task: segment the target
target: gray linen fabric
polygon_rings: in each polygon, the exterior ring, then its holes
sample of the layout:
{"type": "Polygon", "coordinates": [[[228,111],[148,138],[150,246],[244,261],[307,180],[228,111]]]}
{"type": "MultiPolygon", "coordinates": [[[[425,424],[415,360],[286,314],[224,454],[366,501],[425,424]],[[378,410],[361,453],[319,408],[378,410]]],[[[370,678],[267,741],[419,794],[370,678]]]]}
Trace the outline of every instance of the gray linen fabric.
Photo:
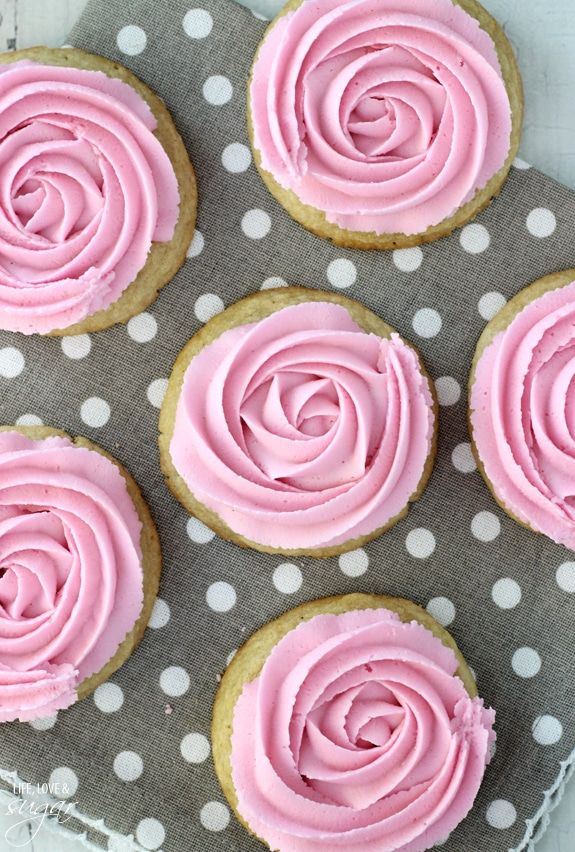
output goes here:
{"type": "MultiPolygon", "coordinates": [[[[307,598],[360,590],[405,596],[431,608],[449,627],[476,673],[482,696],[497,709],[498,746],[474,809],[443,847],[450,852],[501,852],[518,845],[575,744],[574,566],[559,567],[573,558],[568,551],[516,525],[498,509],[478,473],[470,469],[466,423],[466,379],[475,344],[488,314],[502,301],[493,292],[509,297],[538,276],[575,264],[575,195],[519,162],[499,198],[469,229],[437,243],[397,255],[343,251],[301,229],[269,196],[251,164],[241,172],[225,169],[222,154],[231,143],[246,144],[244,91],[249,65],[265,26],[249,12],[224,0],[198,0],[214,21],[210,33],[207,16],[187,15],[189,2],[146,0],[92,0],[71,38],[72,43],[126,64],[165,99],[187,145],[200,179],[199,232],[185,266],[149,310],[150,319],[91,335],[89,354],[84,340],[71,345],[76,358],[66,355],[60,340],[1,333],[0,347],[13,347],[23,354],[26,367],[14,378],[0,376],[0,420],[9,423],[26,414],[100,443],[125,463],[140,483],[159,527],[166,561],[160,595],[170,609],[161,605],[139,650],[112,679],[124,696],[119,710],[109,689],[61,713],[54,727],[40,732],[27,724],[6,725],[0,731],[0,765],[33,782],[47,780],[55,768],[68,767],[80,781],[73,798],[84,813],[125,834],[135,834],[143,846],[172,852],[255,851],[261,847],[227,814],[202,737],[209,737],[210,713],[218,678],[230,653],[259,626],[307,598]],[[209,312],[255,291],[271,276],[312,287],[348,286],[345,292],[378,313],[418,346],[441,391],[440,442],[436,468],[425,494],[402,523],[358,554],[324,561],[298,558],[296,568],[286,567],[273,574],[287,560],[240,549],[209,534],[189,518],[163,485],[156,442],[159,397],[176,355],[209,312]],[[115,756],[128,750],[142,757],[144,771],[135,781],[123,781],[114,771],[115,756]],[[110,404],[110,417],[103,425],[92,427],[81,418],[82,403],[96,397],[110,404]],[[509,577],[521,588],[520,602],[512,585],[494,583],[509,577]]],[[[0,349],[0,373],[18,371],[17,355],[0,349]]],[[[223,158],[234,169],[245,167],[245,149],[232,148],[223,158]]],[[[98,416],[98,404],[84,407],[84,417],[98,416]]]]}

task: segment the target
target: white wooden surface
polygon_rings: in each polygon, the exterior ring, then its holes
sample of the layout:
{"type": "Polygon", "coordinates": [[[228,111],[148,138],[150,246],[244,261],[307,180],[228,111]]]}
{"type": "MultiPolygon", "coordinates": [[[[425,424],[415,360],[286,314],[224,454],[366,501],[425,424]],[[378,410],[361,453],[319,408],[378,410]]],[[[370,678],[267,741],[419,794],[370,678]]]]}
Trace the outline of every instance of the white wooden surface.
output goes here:
{"type": "MultiPolygon", "coordinates": [[[[575,189],[575,0],[492,0],[483,0],[484,4],[504,26],[517,51],[525,84],[527,111],[521,155],[526,160],[575,189]]],[[[70,29],[86,4],[88,0],[0,0],[0,50],[28,46],[41,43],[56,47],[67,42],[70,29]]],[[[11,852],[15,848],[28,852],[85,852],[86,846],[64,837],[55,838],[51,832],[44,830],[31,837],[34,830],[27,825],[20,826],[16,835],[10,834],[11,844],[6,839],[6,833],[17,818],[8,816],[0,803],[0,852],[11,852]]],[[[575,852],[575,780],[569,786],[562,803],[554,813],[547,834],[537,846],[537,852],[575,852]]],[[[281,0],[242,0],[245,4],[269,14],[281,5],[281,0]]],[[[201,5],[201,0],[190,0],[190,6],[201,5]]]]}

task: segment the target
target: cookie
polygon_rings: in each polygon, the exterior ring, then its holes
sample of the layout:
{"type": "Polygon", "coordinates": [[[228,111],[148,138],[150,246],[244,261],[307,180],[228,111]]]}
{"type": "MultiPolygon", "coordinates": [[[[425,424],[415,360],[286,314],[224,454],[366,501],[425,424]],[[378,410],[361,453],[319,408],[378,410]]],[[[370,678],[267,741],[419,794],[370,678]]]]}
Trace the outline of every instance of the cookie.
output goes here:
{"type": "Polygon", "coordinates": [[[6,129],[0,143],[0,184],[10,200],[11,209],[2,213],[3,246],[0,250],[0,328],[27,333],[66,335],[97,331],[127,320],[149,306],[182,265],[194,233],[197,203],[196,179],[185,146],[162,100],[126,68],[111,60],[73,48],[34,47],[0,55],[0,87],[5,105],[1,115],[6,129]],[[44,97],[51,97],[52,111],[47,117],[41,110],[44,97]],[[13,165],[20,158],[22,167],[13,175],[13,165]]]}
{"type": "Polygon", "coordinates": [[[86,697],[123,665],[142,639],[157,594],[161,570],[161,549],[153,520],[136,482],[116,459],[84,437],[71,438],[62,431],[42,426],[1,426],[0,431],[0,490],[3,494],[0,515],[0,544],[10,558],[0,569],[0,621],[16,619],[22,629],[29,619],[30,630],[20,630],[17,648],[6,641],[0,654],[0,721],[26,721],[47,716],[86,697]]]}
{"type": "Polygon", "coordinates": [[[195,334],[177,358],[160,414],[160,460],[168,486],[186,508],[223,538],[263,552],[328,557],[359,547],[397,523],[423,491],[433,468],[436,446],[437,410],[434,388],[416,351],[377,316],[360,304],[337,293],[288,286],[251,295],[217,315],[195,334]]]}
{"type": "Polygon", "coordinates": [[[346,850],[402,850],[419,838],[421,850],[443,839],[470,810],[492,749],[494,712],[484,709],[471,672],[450,634],[420,607],[408,600],[372,594],[351,594],[307,602],[260,628],[235,654],[223,675],[214,703],[212,722],[212,750],[216,773],[226,797],[240,823],[273,850],[304,850],[314,848],[341,848],[344,834],[346,850]],[[444,790],[452,780],[459,790],[439,820],[429,810],[424,793],[432,782],[444,790]],[[425,748],[414,747],[415,742],[425,742],[425,748]]]}
{"type": "Polygon", "coordinates": [[[268,28],[256,54],[248,88],[248,129],[256,166],[268,190],[295,220],[317,235],[347,248],[388,250],[413,246],[445,236],[475,217],[499,193],[519,148],[523,111],[522,84],[514,53],[499,23],[475,0],[405,0],[399,4],[382,0],[374,6],[362,1],[344,6],[337,0],[325,0],[312,4],[289,0],[268,28]]]}
{"type": "Polygon", "coordinates": [[[473,361],[469,385],[469,419],[473,450],[479,470],[500,507],[517,522],[575,550],[575,512],[572,505],[575,444],[575,425],[572,420],[574,384],[572,379],[575,363],[575,268],[548,275],[532,283],[513,297],[486,326],[479,340],[473,361]]]}

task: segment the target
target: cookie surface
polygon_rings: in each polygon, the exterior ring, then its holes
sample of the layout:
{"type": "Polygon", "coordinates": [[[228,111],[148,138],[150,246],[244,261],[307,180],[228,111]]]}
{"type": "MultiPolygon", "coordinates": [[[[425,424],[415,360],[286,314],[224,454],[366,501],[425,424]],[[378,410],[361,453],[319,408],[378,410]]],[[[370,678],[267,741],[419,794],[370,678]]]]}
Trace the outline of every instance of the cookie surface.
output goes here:
{"type": "Polygon", "coordinates": [[[169,488],[185,508],[222,537],[240,545],[271,553],[283,553],[290,556],[305,555],[328,557],[359,547],[387,530],[407,514],[409,504],[420,497],[431,474],[435,457],[437,438],[437,405],[434,386],[413,346],[408,346],[417,356],[419,369],[427,384],[432,401],[433,429],[429,450],[420,479],[409,500],[386,524],[363,535],[333,546],[303,547],[283,547],[267,546],[233,531],[223,519],[196,498],[174,465],[170,448],[175,430],[177,411],[187,369],[194,358],[229,329],[258,322],[287,307],[317,302],[334,304],[345,308],[352,320],[363,330],[388,340],[394,332],[390,326],[362,305],[339,294],[298,287],[284,287],[254,294],[234,304],[212,319],[191,338],[176,360],[161,410],[159,443],[161,465],[169,488]]]}
{"type": "Polygon", "coordinates": [[[121,642],[113,655],[99,670],[83,679],[76,688],[78,701],[89,695],[101,684],[107,681],[111,675],[125,663],[142,639],[151,614],[158,591],[162,565],[160,542],[152,516],[136,482],[130,474],[114,457],[97,445],[83,437],[72,438],[61,430],[43,426],[14,426],[6,425],[0,427],[0,432],[18,433],[34,441],[41,441],[54,437],[67,439],[76,447],[86,449],[99,454],[115,466],[125,482],[126,490],[141,523],[140,544],[142,555],[141,564],[143,588],[143,599],[140,613],[132,628],[121,642]]]}
{"type": "Polygon", "coordinates": [[[448,235],[471,220],[495,198],[502,187],[519,148],[522,127],[524,102],[521,77],[513,50],[501,26],[476,0],[453,0],[453,3],[477,21],[482,29],[489,35],[495,47],[511,110],[511,127],[509,151],[502,166],[484,183],[471,199],[462,205],[450,216],[418,233],[379,233],[360,230],[351,230],[329,221],[323,211],[301,200],[295,192],[281,185],[271,173],[262,166],[262,155],[254,140],[254,127],[252,107],[250,103],[253,75],[260,53],[268,35],[284,16],[297,10],[304,0],[288,0],[266,31],[255,57],[248,85],[248,107],[247,112],[248,132],[256,166],[269,191],[294,219],[318,236],[328,239],[335,244],[346,248],[391,250],[410,247],[435,240],[448,235]]]}
{"type": "MultiPolygon", "coordinates": [[[[531,487],[531,474],[527,477],[520,461],[513,475],[516,491],[501,479],[502,471],[508,470],[507,463],[500,457],[490,477],[480,446],[486,438],[484,413],[487,402],[483,403],[482,394],[489,394],[496,374],[490,367],[491,380],[479,387],[477,380],[478,366],[484,357],[492,358],[505,340],[505,334],[521,314],[525,327],[518,330],[517,339],[512,351],[508,350],[503,358],[498,379],[507,397],[517,387],[519,374],[515,374],[511,382],[505,378],[506,372],[515,365],[525,377],[529,375],[531,364],[525,359],[532,358],[535,365],[535,380],[539,381],[536,374],[542,366],[549,371],[543,381],[550,389],[555,387],[557,378],[553,371],[553,360],[559,358],[564,369],[564,359],[569,358],[570,340],[560,338],[560,329],[556,330],[552,316],[554,310],[561,307],[561,291],[575,282],[575,268],[550,274],[533,282],[511,298],[486,326],[478,342],[472,363],[469,380],[469,427],[472,448],[478,469],[497,503],[513,520],[530,530],[544,534],[572,548],[575,544],[575,522],[558,516],[554,520],[565,528],[553,532],[550,519],[544,516],[545,509],[555,512],[559,507],[543,497],[548,486],[552,489],[562,466],[559,453],[553,461],[548,460],[535,476],[542,476],[543,492],[539,495],[534,491],[530,498],[541,504],[537,507],[523,499],[523,492],[529,494],[531,487]],[[538,345],[544,344],[543,338],[535,337],[529,343],[529,336],[536,333],[536,323],[542,324],[543,314],[550,333],[539,366],[534,354],[538,345]],[[536,308],[538,303],[543,313],[541,317],[530,319],[528,309],[536,308]],[[545,298],[558,302],[546,309],[540,299],[545,298]],[[520,346],[526,347],[524,356],[517,356],[520,346]],[[502,480],[495,485],[493,478],[502,480]],[[503,484],[508,494],[503,494],[503,484]],[[553,474],[553,481],[546,478],[553,474]],[[552,342],[556,335],[557,345],[552,342]]],[[[525,422],[530,432],[534,427],[532,419],[544,411],[541,401],[533,408],[533,396],[530,389],[528,394],[520,394],[513,404],[518,409],[523,406],[525,422]]],[[[524,427],[514,423],[505,434],[504,443],[512,439],[518,441],[513,453],[519,460],[527,444],[522,437],[524,427]]],[[[560,428],[564,399],[557,398],[548,412],[551,416],[551,447],[556,439],[555,429],[560,428]]],[[[535,430],[535,438],[531,432],[531,453],[538,452],[542,441],[546,442],[545,425],[542,432],[538,421],[535,430]]],[[[499,415],[493,413],[490,429],[500,424],[499,415]]],[[[569,456],[565,456],[563,463],[568,470],[570,462],[569,456]]],[[[536,460],[534,471],[541,460],[536,455],[531,457],[536,460]]],[[[566,433],[564,440],[568,444],[570,439],[566,433]]],[[[575,291],[572,297],[575,306],[575,291]]]]}
{"type": "Polygon", "coordinates": [[[154,135],[160,142],[170,161],[176,177],[180,199],[179,215],[172,238],[166,242],[153,241],[145,264],[131,283],[124,289],[119,298],[107,307],[63,328],[50,330],[49,335],[74,335],[101,330],[118,323],[123,323],[149,306],[156,298],[160,289],[171,280],[182,265],[194,233],[197,205],[197,189],[194,171],[183,142],[163,101],[137,77],[124,66],[100,56],[75,48],[49,48],[40,46],[0,54],[0,63],[5,64],[26,60],[45,65],[60,66],[88,71],[101,72],[110,78],[121,80],[132,88],[149,106],[157,122],[154,135]]]}
{"type": "Polygon", "coordinates": [[[215,698],[212,717],[212,748],[215,770],[225,795],[239,821],[250,831],[252,831],[238,811],[238,801],[232,775],[232,735],[234,711],[238,700],[247,684],[257,678],[272,650],[283,637],[302,623],[322,614],[340,614],[357,610],[382,609],[390,610],[398,615],[402,622],[416,621],[432,632],[434,636],[455,653],[458,664],[457,674],[462,681],[469,696],[474,699],[478,694],[473,676],[454,640],[449,633],[430,616],[428,612],[409,600],[373,594],[354,593],[307,602],[289,611],[256,631],[236,653],[224,673],[215,698]]]}

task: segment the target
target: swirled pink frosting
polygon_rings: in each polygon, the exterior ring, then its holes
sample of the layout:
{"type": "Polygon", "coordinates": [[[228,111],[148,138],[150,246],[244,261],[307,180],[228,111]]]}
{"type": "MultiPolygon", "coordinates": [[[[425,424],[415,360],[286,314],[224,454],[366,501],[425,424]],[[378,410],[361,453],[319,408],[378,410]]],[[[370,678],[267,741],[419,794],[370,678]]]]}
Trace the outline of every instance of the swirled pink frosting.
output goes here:
{"type": "Polygon", "coordinates": [[[495,714],[479,698],[471,699],[456,674],[457,662],[454,653],[418,622],[402,623],[394,612],[378,609],[317,616],[288,633],[271,651],[258,678],[245,686],[234,710],[231,763],[239,812],[252,830],[278,852],[311,852],[336,849],[370,852],[422,852],[445,838],[471,809],[490,756],[495,714]]]}
{"type": "Polygon", "coordinates": [[[261,153],[261,164],[285,188],[293,190],[301,201],[325,212],[328,222],[353,231],[415,234],[447,218],[475,195],[504,164],[510,149],[511,108],[493,41],[476,20],[449,0],[312,0],[305,0],[296,10],[279,18],[265,37],[253,70],[250,96],[255,148],[261,153]]]}
{"type": "Polygon", "coordinates": [[[498,497],[519,519],[558,542],[575,551],[575,282],[549,292],[533,301],[520,311],[506,329],[498,334],[484,351],[477,365],[470,398],[473,438],[486,473],[498,497]]]}
{"type": "Polygon", "coordinates": [[[0,432],[0,722],[41,718],[76,702],[78,684],[108,663],[139,616],[144,598],[140,541],[141,523],[118,468],[97,452],[74,446],[68,438],[54,437],[35,441],[15,432],[0,432]]]}
{"type": "Polygon", "coordinates": [[[390,340],[363,332],[342,306],[329,303],[308,302],[279,310],[261,321],[229,329],[194,357],[187,368],[178,404],[170,450],[173,463],[195,497],[219,515],[233,531],[263,545],[287,549],[334,545],[373,532],[401,512],[419,484],[430,449],[434,426],[434,409],[429,387],[415,353],[395,333],[390,340]]]}
{"type": "Polygon", "coordinates": [[[39,64],[25,60],[0,66],[0,328],[27,333],[45,333],[72,325],[115,302],[145,264],[152,241],[170,241],[180,212],[177,180],[169,158],[153,132],[157,123],[145,100],[127,84],[98,72],[39,64]]]}

